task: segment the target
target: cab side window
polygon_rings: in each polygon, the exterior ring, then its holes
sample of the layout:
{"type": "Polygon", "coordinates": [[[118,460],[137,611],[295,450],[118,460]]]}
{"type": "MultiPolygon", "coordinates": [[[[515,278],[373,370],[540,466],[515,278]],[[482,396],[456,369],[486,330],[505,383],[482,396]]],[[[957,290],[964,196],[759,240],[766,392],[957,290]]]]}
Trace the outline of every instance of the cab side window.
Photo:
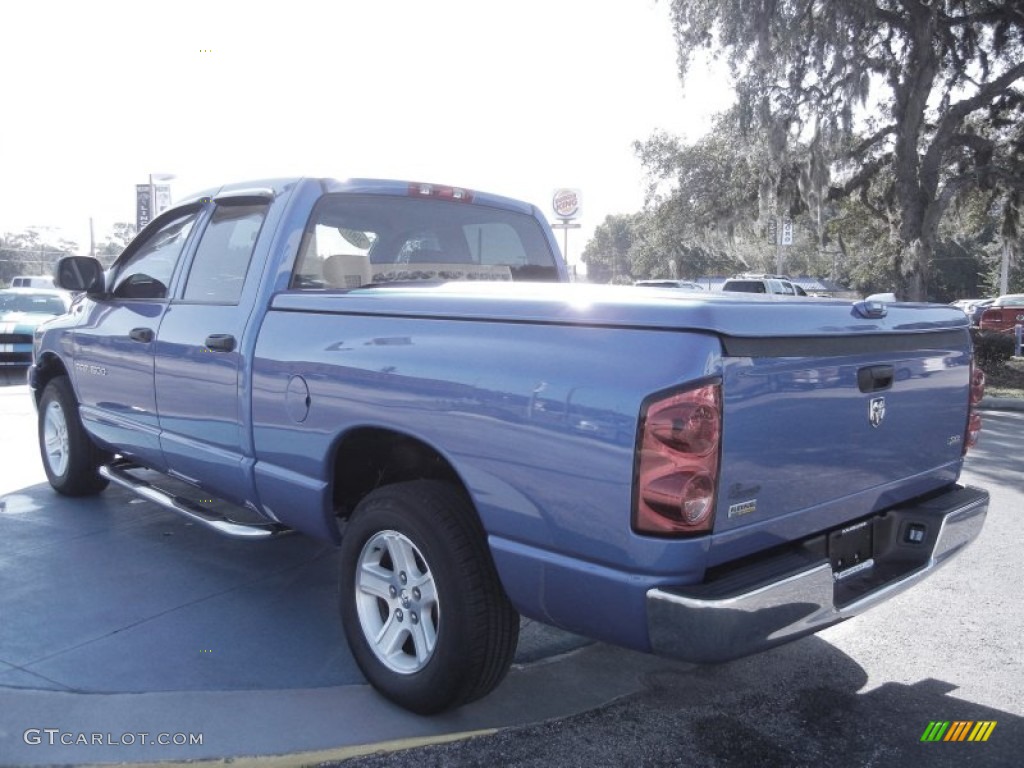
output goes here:
{"type": "Polygon", "coordinates": [[[197,216],[197,212],[190,212],[170,221],[150,236],[146,242],[126,261],[119,267],[112,292],[115,297],[131,299],[163,299],[167,297],[168,288],[175,266],[197,216]]]}
{"type": "Polygon", "coordinates": [[[238,303],[258,236],[269,205],[263,203],[250,205],[222,205],[217,208],[199,243],[185,286],[184,300],[193,302],[230,305],[238,303]]]}

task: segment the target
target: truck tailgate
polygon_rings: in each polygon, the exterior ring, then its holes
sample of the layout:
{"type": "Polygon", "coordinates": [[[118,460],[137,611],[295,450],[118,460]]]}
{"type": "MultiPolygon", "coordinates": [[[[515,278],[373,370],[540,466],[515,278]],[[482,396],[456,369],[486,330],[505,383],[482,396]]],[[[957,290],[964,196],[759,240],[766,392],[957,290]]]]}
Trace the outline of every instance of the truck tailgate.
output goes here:
{"type": "Polygon", "coordinates": [[[712,561],[720,561],[771,545],[772,539],[788,540],[848,521],[854,512],[862,516],[955,481],[962,461],[970,376],[970,338],[965,328],[937,328],[927,331],[778,338],[724,338],[722,456],[712,561]]]}

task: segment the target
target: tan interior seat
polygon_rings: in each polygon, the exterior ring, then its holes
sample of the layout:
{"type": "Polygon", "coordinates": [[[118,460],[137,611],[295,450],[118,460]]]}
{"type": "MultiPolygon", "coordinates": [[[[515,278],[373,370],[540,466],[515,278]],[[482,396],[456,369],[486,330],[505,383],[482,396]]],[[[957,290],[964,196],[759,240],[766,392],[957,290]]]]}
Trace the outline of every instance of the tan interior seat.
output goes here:
{"type": "Polygon", "coordinates": [[[347,289],[355,288],[368,284],[371,280],[371,272],[369,259],[368,255],[352,254],[334,254],[325,258],[322,269],[323,277],[328,288],[347,289]]]}

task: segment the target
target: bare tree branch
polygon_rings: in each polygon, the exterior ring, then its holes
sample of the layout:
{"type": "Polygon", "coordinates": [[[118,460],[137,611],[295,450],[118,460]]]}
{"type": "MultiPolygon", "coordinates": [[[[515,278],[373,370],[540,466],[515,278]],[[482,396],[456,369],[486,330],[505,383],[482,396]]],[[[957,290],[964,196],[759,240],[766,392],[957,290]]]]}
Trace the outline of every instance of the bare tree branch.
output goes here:
{"type": "Polygon", "coordinates": [[[990,104],[997,95],[1005,91],[1017,80],[1024,77],[1024,60],[1011,67],[999,77],[981,86],[976,94],[951,106],[940,118],[937,129],[923,160],[922,166],[928,170],[924,173],[934,173],[936,178],[942,155],[950,144],[953,135],[969,114],[990,104]]]}
{"type": "Polygon", "coordinates": [[[854,191],[868,187],[881,170],[888,165],[892,158],[892,153],[890,152],[876,158],[863,166],[860,170],[843,185],[829,187],[828,200],[838,200],[850,195],[854,191]]]}
{"type": "Polygon", "coordinates": [[[895,124],[889,124],[880,129],[863,140],[847,153],[850,158],[858,158],[886,137],[896,133],[898,126],[895,124]]]}

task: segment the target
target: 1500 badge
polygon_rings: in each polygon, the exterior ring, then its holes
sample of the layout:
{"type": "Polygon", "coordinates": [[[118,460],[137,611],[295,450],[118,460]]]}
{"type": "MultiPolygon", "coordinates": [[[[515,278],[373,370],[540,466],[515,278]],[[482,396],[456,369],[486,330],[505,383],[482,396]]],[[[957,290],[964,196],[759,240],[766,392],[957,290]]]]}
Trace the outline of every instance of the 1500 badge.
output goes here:
{"type": "Polygon", "coordinates": [[[728,509],[728,517],[731,518],[750,514],[756,511],[757,500],[755,499],[744,502],[730,505],[728,509]]]}
{"type": "Polygon", "coordinates": [[[77,363],[76,361],[75,366],[76,370],[80,373],[103,376],[107,376],[107,371],[104,367],[83,363],[77,363]]]}

